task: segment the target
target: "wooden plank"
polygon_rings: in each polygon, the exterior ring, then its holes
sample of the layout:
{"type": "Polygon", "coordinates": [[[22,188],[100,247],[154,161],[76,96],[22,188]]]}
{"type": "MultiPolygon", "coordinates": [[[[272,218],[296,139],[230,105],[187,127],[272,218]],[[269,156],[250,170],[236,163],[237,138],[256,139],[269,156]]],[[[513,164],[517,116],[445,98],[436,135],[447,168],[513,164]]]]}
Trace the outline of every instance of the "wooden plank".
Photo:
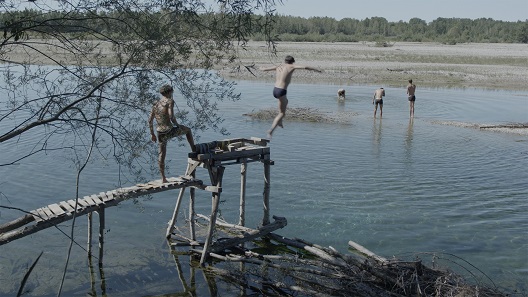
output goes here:
{"type": "Polygon", "coordinates": [[[107,202],[115,199],[114,194],[111,192],[107,192],[105,193],[100,193],[100,198],[102,198],[102,201],[107,202]]]}
{"type": "Polygon", "coordinates": [[[90,205],[96,205],[95,200],[94,202],[90,196],[83,196],[85,197],[81,198],[81,200],[90,205]]]}
{"type": "MultiPolygon", "coordinates": [[[[71,199],[65,202],[70,205],[74,210],[75,208],[76,203],[75,200],[71,199]]],[[[78,204],[77,205],[77,209],[78,211],[82,209],[83,209],[82,205],[78,204]]]]}
{"type": "Polygon", "coordinates": [[[104,202],[101,198],[100,196],[96,195],[91,195],[90,198],[94,201],[96,205],[104,204],[104,202]]]}
{"type": "Polygon", "coordinates": [[[48,220],[56,217],[54,213],[47,207],[43,207],[42,209],[43,213],[44,211],[48,217],[48,220]]]}
{"type": "Polygon", "coordinates": [[[254,149],[241,151],[227,152],[223,154],[213,155],[206,154],[202,154],[197,156],[198,160],[202,161],[211,159],[220,161],[227,160],[235,160],[239,158],[244,158],[248,157],[262,155],[271,153],[270,152],[270,148],[268,147],[262,147],[264,148],[260,148],[254,149]]]}
{"type": "Polygon", "coordinates": [[[83,200],[89,203],[91,204],[89,205],[97,205],[97,201],[100,201],[100,199],[95,200],[93,199],[93,195],[89,196],[84,196],[83,200]]]}
{"type": "Polygon", "coordinates": [[[48,208],[49,209],[57,216],[65,215],[65,211],[57,204],[52,204],[47,206],[48,208]]]}
{"type": "Polygon", "coordinates": [[[65,201],[62,201],[59,203],[62,208],[66,210],[69,214],[69,215],[73,214],[74,210],[73,206],[72,206],[65,201]]]}
{"type": "Polygon", "coordinates": [[[43,208],[39,208],[35,210],[34,211],[35,216],[34,214],[35,219],[37,222],[44,221],[48,219],[48,215],[41,209],[43,208]]]}
{"type": "Polygon", "coordinates": [[[84,208],[86,208],[90,206],[87,202],[83,201],[83,199],[79,198],[81,199],[77,199],[78,205],[80,205],[84,208]]]}

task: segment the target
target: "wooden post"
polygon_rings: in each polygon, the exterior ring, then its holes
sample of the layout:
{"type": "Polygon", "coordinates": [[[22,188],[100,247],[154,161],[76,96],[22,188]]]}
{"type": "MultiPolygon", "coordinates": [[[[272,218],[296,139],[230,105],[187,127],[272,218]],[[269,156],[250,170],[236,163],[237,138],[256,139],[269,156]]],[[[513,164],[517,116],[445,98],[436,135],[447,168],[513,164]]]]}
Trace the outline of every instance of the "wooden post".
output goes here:
{"type": "Polygon", "coordinates": [[[184,194],[186,188],[184,187],[182,188],[181,188],[178,196],[177,199],[174,211],[171,219],[169,222],[168,227],[166,233],[166,237],[167,239],[171,237],[172,231],[174,230],[175,224],[177,220],[177,217],[181,203],[182,198],[184,194]]]}
{"type": "Polygon", "coordinates": [[[99,257],[98,262],[100,267],[102,266],[103,260],[104,237],[105,223],[105,210],[103,206],[101,206],[101,207],[98,211],[100,224],[99,225],[99,257]]]}
{"type": "MultiPolygon", "coordinates": [[[[190,190],[189,211],[189,220],[190,236],[192,241],[196,241],[195,222],[195,190],[197,190],[193,187],[191,187],[190,190]]],[[[195,179],[196,173],[197,172],[193,171],[190,175],[195,179]]]]}
{"type": "Polygon", "coordinates": [[[240,204],[239,225],[244,226],[245,226],[245,202],[246,186],[247,174],[246,176],[247,168],[247,159],[244,158],[241,164],[241,185],[240,200],[240,204]]]}
{"type": "Polygon", "coordinates": [[[88,213],[87,218],[88,216],[88,230],[87,247],[87,251],[89,258],[92,254],[92,249],[91,251],[92,245],[91,246],[92,240],[92,213],[88,213]]]}
{"type": "Polygon", "coordinates": [[[266,225],[270,222],[269,218],[270,214],[269,204],[270,184],[270,169],[271,165],[269,160],[264,162],[264,181],[263,202],[263,209],[264,211],[262,225],[266,225]]]}
{"type": "Polygon", "coordinates": [[[214,166],[209,168],[209,173],[211,180],[211,184],[216,184],[217,188],[217,192],[212,192],[212,203],[211,218],[209,223],[208,234],[204,246],[200,262],[201,265],[204,265],[205,260],[208,255],[208,251],[210,247],[214,229],[215,229],[216,220],[220,198],[220,193],[222,184],[222,180],[225,167],[221,166],[214,166]]]}

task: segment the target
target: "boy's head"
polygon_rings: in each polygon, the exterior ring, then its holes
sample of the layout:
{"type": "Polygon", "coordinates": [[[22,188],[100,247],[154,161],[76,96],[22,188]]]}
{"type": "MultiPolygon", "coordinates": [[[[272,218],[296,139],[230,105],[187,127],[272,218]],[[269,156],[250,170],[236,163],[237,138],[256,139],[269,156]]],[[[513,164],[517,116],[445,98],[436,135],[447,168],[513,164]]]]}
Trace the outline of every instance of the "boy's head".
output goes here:
{"type": "Polygon", "coordinates": [[[172,86],[168,85],[164,85],[160,88],[159,92],[164,96],[166,96],[170,95],[171,92],[173,92],[173,90],[172,86]]]}
{"type": "Polygon", "coordinates": [[[408,81],[411,85],[413,81],[414,80],[410,79],[408,81]]]}
{"type": "Polygon", "coordinates": [[[289,64],[293,64],[295,61],[295,59],[291,56],[289,55],[285,57],[285,63],[289,64]]]}

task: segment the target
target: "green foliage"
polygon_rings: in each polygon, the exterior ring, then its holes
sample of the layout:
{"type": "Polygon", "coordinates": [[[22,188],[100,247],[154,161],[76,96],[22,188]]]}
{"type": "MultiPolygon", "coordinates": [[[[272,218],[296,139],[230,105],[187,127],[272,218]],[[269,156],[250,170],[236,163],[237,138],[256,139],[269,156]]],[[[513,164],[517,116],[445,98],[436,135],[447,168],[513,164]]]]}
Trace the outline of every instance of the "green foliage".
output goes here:
{"type": "Polygon", "coordinates": [[[380,36],[396,41],[457,43],[458,42],[492,42],[513,43],[517,42],[528,43],[528,21],[506,22],[483,18],[474,20],[459,18],[439,18],[429,23],[418,18],[413,18],[408,21],[390,22],[381,17],[374,17],[361,20],[345,18],[338,21],[332,18],[314,18],[304,18],[280,15],[276,15],[276,26],[273,31],[280,36],[282,41],[346,41],[355,40],[376,41],[380,36]]]}
{"type": "Polygon", "coordinates": [[[0,144],[9,145],[31,130],[42,134],[43,140],[32,145],[35,150],[14,158],[20,161],[51,149],[49,143],[57,143],[58,149],[71,152],[73,162],[79,164],[93,142],[100,158],[107,160],[113,159],[121,165],[128,166],[139,180],[146,156],[155,158],[157,146],[149,140],[147,120],[153,102],[160,96],[158,89],[162,84],[171,84],[179,91],[175,93],[176,109],[179,122],[190,127],[197,138],[203,130],[213,130],[223,134],[229,134],[222,126],[223,118],[218,112],[217,102],[225,100],[237,100],[241,97],[235,90],[234,83],[225,81],[213,69],[236,65],[239,51],[254,33],[272,45],[272,29],[275,0],[216,1],[218,8],[206,6],[199,0],[141,0],[105,1],[76,0],[71,1],[53,1],[53,7],[48,2],[30,3],[23,1],[0,1],[0,25],[4,34],[0,44],[0,58],[4,64],[0,71],[4,83],[1,87],[5,96],[1,99],[0,126],[9,127],[0,132],[0,144]],[[57,135],[71,135],[74,145],[69,147],[61,140],[51,141],[57,135]],[[34,9],[23,9],[30,6],[34,9]]]}

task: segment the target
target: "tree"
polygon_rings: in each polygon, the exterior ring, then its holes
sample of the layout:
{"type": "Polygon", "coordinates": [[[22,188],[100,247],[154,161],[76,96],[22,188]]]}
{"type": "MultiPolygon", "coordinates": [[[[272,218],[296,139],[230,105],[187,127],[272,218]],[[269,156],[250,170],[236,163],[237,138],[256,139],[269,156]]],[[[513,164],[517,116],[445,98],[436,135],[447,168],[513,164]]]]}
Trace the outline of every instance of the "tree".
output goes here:
{"type": "MultiPolygon", "coordinates": [[[[237,62],[237,47],[243,46],[251,34],[259,31],[269,37],[276,0],[214,1],[221,10],[197,0],[92,1],[86,0],[42,2],[37,0],[31,2],[1,1],[3,38],[0,44],[0,59],[4,64],[0,71],[6,83],[0,86],[4,97],[0,114],[0,145],[5,146],[24,137],[25,132],[37,131],[41,137],[35,148],[16,157],[13,161],[0,166],[10,165],[38,153],[53,149],[68,149],[79,158],[93,138],[98,152],[132,168],[135,160],[141,156],[143,151],[155,146],[138,145],[145,137],[145,122],[152,103],[160,95],[156,92],[161,82],[173,84],[186,99],[187,107],[178,109],[180,120],[196,132],[207,129],[214,129],[224,134],[228,133],[221,127],[222,119],[216,112],[216,102],[228,99],[237,100],[240,95],[235,93],[233,83],[224,80],[209,70],[237,62]],[[68,144],[52,142],[56,136],[65,134],[73,135],[74,139],[68,144]]],[[[272,48],[274,42],[266,38],[272,48]]]]}
{"type": "MultiPolygon", "coordinates": [[[[147,144],[146,118],[154,100],[158,98],[160,84],[170,83],[186,98],[187,108],[178,108],[180,121],[189,126],[196,132],[211,129],[227,134],[221,126],[222,119],[217,113],[217,101],[238,99],[233,83],[224,80],[212,71],[216,67],[237,63],[237,48],[244,45],[251,33],[261,32],[266,36],[270,36],[275,0],[210,1],[218,6],[208,5],[199,0],[128,0],[12,1],[0,1],[3,38],[0,43],[0,73],[4,82],[0,87],[2,94],[0,101],[0,150],[4,152],[7,147],[18,142],[25,142],[24,149],[13,153],[13,159],[0,165],[7,166],[26,161],[30,157],[54,150],[70,152],[77,169],[77,197],[79,197],[79,178],[84,168],[96,156],[125,165],[139,179],[143,170],[138,161],[146,152],[153,156],[157,147],[147,144]],[[26,143],[26,139],[37,139],[32,143],[26,143]]],[[[70,252],[73,242],[74,216],[71,229],[70,252]]],[[[64,270],[63,281],[67,270],[69,257],[68,253],[64,270]]],[[[272,50],[274,43],[267,38],[272,50]]],[[[116,175],[116,182],[122,179],[116,175]]]]}

